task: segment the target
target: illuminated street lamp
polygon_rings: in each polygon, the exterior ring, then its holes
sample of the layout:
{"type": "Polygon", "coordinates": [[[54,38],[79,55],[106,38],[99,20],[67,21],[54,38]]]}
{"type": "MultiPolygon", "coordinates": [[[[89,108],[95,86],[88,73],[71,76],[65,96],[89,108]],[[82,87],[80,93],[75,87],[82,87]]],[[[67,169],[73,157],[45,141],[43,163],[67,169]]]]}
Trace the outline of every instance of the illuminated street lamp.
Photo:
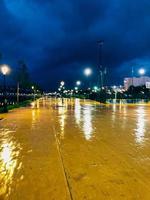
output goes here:
{"type": "Polygon", "coordinates": [[[117,90],[117,86],[114,85],[113,88],[114,93],[115,91],[115,104],[117,101],[117,95],[118,91],[117,90]]]}
{"type": "Polygon", "coordinates": [[[99,89],[98,88],[97,86],[94,86],[94,90],[95,92],[99,89]]]}
{"type": "Polygon", "coordinates": [[[146,72],[144,68],[140,68],[142,69],[138,69],[140,70],[138,71],[141,76],[145,75],[145,71],[146,72]]]}
{"type": "Polygon", "coordinates": [[[81,81],[77,81],[76,84],[78,86],[82,85],[81,84],[81,81]]]}
{"type": "Polygon", "coordinates": [[[62,87],[66,84],[65,83],[64,81],[61,81],[60,84],[62,87]]]}
{"type": "Polygon", "coordinates": [[[64,90],[63,92],[65,83],[66,82],[62,81],[60,83],[60,92],[62,101],[62,105],[64,103],[63,94],[64,90]]]}
{"type": "Polygon", "coordinates": [[[2,74],[3,74],[4,80],[4,87],[3,85],[4,89],[3,93],[4,99],[4,105],[3,103],[4,108],[4,112],[8,112],[7,105],[7,99],[6,84],[6,74],[7,76],[10,72],[10,67],[9,66],[4,64],[5,65],[2,65],[0,69],[2,74]]]}
{"type": "Polygon", "coordinates": [[[5,64],[1,66],[1,73],[5,76],[9,74],[10,72],[10,67],[7,65],[5,64]]]}
{"type": "Polygon", "coordinates": [[[86,68],[84,71],[85,76],[87,76],[87,77],[91,75],[92,73],[92,72],[91,68],[86,68]]]}

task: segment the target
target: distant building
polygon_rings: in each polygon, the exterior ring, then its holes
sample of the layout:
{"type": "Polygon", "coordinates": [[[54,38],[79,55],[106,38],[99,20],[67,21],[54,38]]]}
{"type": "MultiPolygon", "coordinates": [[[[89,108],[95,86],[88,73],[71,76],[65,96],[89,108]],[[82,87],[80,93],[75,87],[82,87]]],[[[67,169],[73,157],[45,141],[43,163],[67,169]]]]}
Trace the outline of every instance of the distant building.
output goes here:
{"type": "Polygon", "coordinates": [[[132,87],[132,85],[136,87],[139,86],[148,85],[146,84],[150,82],[150,77],[144,76],[140,77],[137,77],[139,78],[135,77],[131,78],[132,77],[128,78],[125,78],[124,81],[124,88],[127,90],[131,85],[132,87]]]}

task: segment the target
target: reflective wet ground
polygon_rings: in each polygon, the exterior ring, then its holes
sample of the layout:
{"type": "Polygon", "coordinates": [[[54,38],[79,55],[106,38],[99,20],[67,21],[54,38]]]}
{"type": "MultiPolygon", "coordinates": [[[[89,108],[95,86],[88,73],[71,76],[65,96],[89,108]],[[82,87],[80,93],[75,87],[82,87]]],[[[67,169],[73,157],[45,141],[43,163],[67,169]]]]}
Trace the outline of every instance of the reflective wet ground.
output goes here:
{"type": "Polygon", "coordinates": [[[0,200],[6,199],[15,200],[67,200],[71,199],[76,200],[117,200],[121,199],[130,200],[150,200],[150,106],[138,105],[140,106],[128,106],[122,105],[104,106],[92,101],[82,100],[77,99],[73,100],[69,99],[64,101],[63,105],[61,99],[42,99],[28,108],[17,109],[12,111],[6,115],[0,117],[5,119],[0,120],[0,200]]]}

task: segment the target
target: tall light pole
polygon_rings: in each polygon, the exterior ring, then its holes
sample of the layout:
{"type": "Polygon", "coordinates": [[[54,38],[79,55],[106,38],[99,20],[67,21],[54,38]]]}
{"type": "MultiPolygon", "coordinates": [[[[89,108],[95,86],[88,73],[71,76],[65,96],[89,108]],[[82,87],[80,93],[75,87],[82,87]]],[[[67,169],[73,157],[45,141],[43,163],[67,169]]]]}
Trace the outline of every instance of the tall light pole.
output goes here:
{"type": "Polygon", "coordinates": [[[3,75],[4,80],[3,85],[3,95],[4,99],[3,106],[5,114],[7,111],[8,113],[7,102],[7,98],[6,83],[6,75],[8,75],[10,71],[10,67],[7,65],[5,64],[1,66],[1,72],[3,75]]]}
{"type": "Polygon", "coordinates": [[[113,90],[115,93],[115,103],[117,100],[117,91],[118,93],[117,88],[116,86],[113,86],[113,90]]]}
{"type": "Polygon", "coordinates": [[[60,90],[61,94],[62,104],[64,103],[63,94],[64,87],[65,83],[66,82],[62,81],[60,83],[60,90]]]}
{"type": "Polygon", "coordinates": [[[104,42],[103,40],[99,40],[98,42],[97,40],[98,50],[98,69],[99,73],[98,78],[98,85],[100,85],[100,88],[103,88],[104,80],[104,76],[103,78],[104,72],[103,68],[102,55],[102,49],[104,42]]]}
{"type": "Polygon", "coordinates": [[[134,81],[134,67],[132,65],[132,86],[135,84],[133,83],[134,81]]]}

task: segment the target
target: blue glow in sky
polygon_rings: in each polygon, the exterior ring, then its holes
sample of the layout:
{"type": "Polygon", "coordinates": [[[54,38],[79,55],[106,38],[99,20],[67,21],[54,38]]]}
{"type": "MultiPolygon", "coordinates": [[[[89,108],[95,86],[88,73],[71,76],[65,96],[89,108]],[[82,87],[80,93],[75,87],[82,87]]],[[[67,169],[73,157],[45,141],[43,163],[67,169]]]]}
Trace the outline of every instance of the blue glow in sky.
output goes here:
{"type": "Polygon", "coordinates": [[[93,67],[93,80],[96,80],[97,61],[97,46],[96,41],[101,39],[104,40],[103,55],[103,63],[105,67],[108,67],[109,75],[108,79],[110,84],[120,84],[124,76],[130,75],[131,65],[135,63],[136,67],[145,67],[147,72],[150,64],[149,56],[150,54],[150,28],[149,24],[150,20],[150,0],[107,0],[109,1],[101,0],[30,0],[1,0],[0,9],[0,20],[1,24],[0,41],[0,50],[4,56],[4,60],[11,64],[14,69],[19,59],[24,59],[30,69],[33,78],[43,85],[46,89],[51,89],[55,88],[60,80],[64,80],[69,86],[77,80],[83,79],[83,75],[82,70],[87,66],[93,67]]]}

